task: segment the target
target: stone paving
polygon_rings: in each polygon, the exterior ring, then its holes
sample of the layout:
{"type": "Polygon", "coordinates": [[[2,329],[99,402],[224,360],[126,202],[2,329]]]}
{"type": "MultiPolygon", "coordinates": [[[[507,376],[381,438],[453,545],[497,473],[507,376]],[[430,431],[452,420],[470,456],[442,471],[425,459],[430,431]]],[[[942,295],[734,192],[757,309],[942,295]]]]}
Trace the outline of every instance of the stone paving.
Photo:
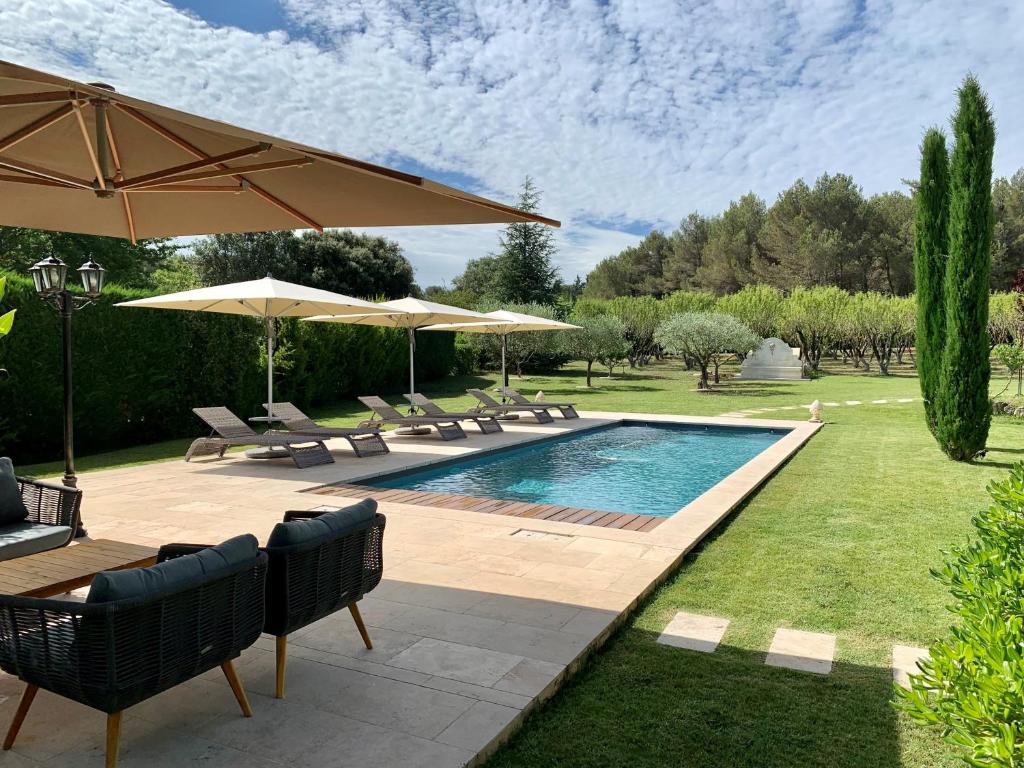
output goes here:
{"type": "Polygon", "coordinates": [[[729,620],[679,611],[656,641],[661,644],[703,652],[714,652],[719,644],[729,624],[729,620]]]}
{"type": "MultiPolygon", "coordinates": [[[[195,766],[321,768],[340,765],[423,768],[474,765],[488,755],[537,703],[550,696],[609,635],[645,595],[676,569],[684,555],[821,426],[772,420],[763,426],[791,426],[793,431],[653,531],[640,532],[385,502],[379,508],[387,517],[384,580],[360,605],[375,649],[364,649],[347,611],[327,618],[290,636],[287,699],[275,701],[273,640],[264,636],[236,665],[256,716],[242,719],[219,669],[127,710],[122,729],[121,767],[195,766]]],[[[83,474],[83,517],[91,535],[157,546],[173,541],[216,542],[246,531],[264,540],[286,510],[323,506],[326,497],[303,492],[326,483],[357,482],[369,476],[629,418],[666,422],[736,424],[736,420],[632,414],[583,413],[583,418],[546,425],[506,423],[505,432],[446,443],[431,437],[387,438],[392,454],[356,460],[344,442],[328,442],[337,463],[298,471],[289,461],[249,461],[231,453],[225,460],[175,461],[83,474]]],[[[0,766],[98,766],[103,765],[104,715],[41,691],[12,751],[0,755],[0,766]]],[[[0,674],[0,723],[10,720],[23,686],[15,678],[0,674]]]]}

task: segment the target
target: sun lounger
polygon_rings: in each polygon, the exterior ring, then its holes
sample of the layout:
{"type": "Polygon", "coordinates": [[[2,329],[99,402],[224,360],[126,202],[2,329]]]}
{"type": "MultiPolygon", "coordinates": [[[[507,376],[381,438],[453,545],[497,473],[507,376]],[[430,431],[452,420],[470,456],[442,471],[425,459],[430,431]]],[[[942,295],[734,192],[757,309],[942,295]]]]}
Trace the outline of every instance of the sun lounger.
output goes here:
{"type": "MultiPolygon", "coordinates": [[[[362,457],[380,455],[389,453],[389,449],[379,433],[379,427],[350,428],[323,426],[319,425],[290,402],[273,403],[274,414],[284,425],[288,431],[321,439],[342,438],[348,441],[357,457],[362,457]]],[[[265,410],[268,404],[264,404],[265,410]]]]}
{"type": "Polygon", "coordinates": [[[443,417],[459,421],[473,421],[478,427],[481,433],[493,433],[504,431],[494,415],[477,412],[448,412],[428,398],[419,393],[412,393],[404,396],[412,405],[428,416],[443,417]]]}
{"type": "Polygon", "coordinates": [[[360,423],[359,427],[370,427],[385,424],[395,424],[401,427],[433,427],[444,441],[468,437],[458,422],[448,417],[403,415],[381,398],[373,396],[361,396],[356,398],[374,413],[374,417],[360,423]]]}
{"type": "Polygon", "coordinates": [[[565,419],[579,418],[578,414],[575,409],[575,403],[550,401],[545,400],[541,401],[531,401],[517,391],[509,387],[503,387],[502,391],[507,398],[517,405],[531,405],[536,407],[538,405],[550,409],[554,408],[559,410],[565,419]]]}
{"type": "Polygon", "coordinates": [[[302,435],[291,436],[281,433],[257,433],[228,409],[224,407],[193,408],[194,413],[211,428],[211,435],[194,440],[184,457],[186,461],[198,456],[213,455],[223,456],[229,446],[249,445],[283,449],[298,468],[334,463],[334,459],[322,441],[314,437],[302,435]]]}
{"type": "Polygon", "coordinates": [[[466,391],[480,402],[477,410],[482,413],[486,412],[501,415],[509,413],[529,413],[540,423],[552,423],[554,419],[544,406],[530,404],[524,405],[512,403],[499,403],[483,390],[477,389],[467,389],[466,391]]]}

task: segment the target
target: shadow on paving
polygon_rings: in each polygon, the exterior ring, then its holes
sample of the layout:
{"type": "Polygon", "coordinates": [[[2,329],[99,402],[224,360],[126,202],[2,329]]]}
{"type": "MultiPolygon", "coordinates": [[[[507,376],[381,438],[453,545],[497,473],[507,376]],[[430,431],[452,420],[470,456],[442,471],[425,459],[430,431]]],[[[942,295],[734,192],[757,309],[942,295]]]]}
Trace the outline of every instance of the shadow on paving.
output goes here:
{"type": "Polygon", "coordinates": [[[488,768],[596,766],[755,768],[817,766],[832,768],[897,768],[902,766],[897,714],[892,706],[892,670],[838,662],[828,676],[764,666],[765,652],[720,645],[714,653],[702,653],[659,645],[651,632],[628,629],[605,652],[600,654],[555,699],[532,715],[523,729],[486,764],[488,768]]]}

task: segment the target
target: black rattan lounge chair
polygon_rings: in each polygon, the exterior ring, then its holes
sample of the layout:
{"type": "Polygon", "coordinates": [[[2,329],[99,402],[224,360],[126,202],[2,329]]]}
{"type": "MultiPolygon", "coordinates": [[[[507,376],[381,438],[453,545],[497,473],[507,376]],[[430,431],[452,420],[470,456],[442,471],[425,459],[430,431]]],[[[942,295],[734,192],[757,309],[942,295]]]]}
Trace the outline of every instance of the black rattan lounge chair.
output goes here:
{"type": "Polygon", "coordinates": [[[379,426],[358,428],[349,428],[322,426],[315,422],[290,402],[276,403],[273,404],[274,413],[290,432],[299,433],[320,439],[342,438],[347,440],[358,457],[376,456],[389,453],[389,449],[379,433],[379,426]]]}
{"type": "Polygon", "coordinates": [[[575,403],[568,402],[546,401],[531,401],[517,391],[509,387],[503,387],[501,390],[505,396],[513,403],[519,405],[530,405],[535,407],[539,405],[542,407],[550,409],[558,409],[565,420],[568,419],[580,418],[575,409],[575,403]]]}
{"type": "Polygon", "coordinates": [[[382,544],[386,518],[376,512],[377,504],[370,498],[348,508],[324,511],[290,511],[271,533],[266,548],[269,560],[266,588],[266,615],[263,630],[276,637],[276,697],[284,698],[287,635],[343,608],[348,608],[367,649],[372,649],[372,644],[357,606],[359,600],[379,584],[382,574],[382,544]]]}
{"type": "Polygon", "coordinates": [[[473,421],[478,427],[481,433],[494,433],[503,431],[501,424],[497,420],[495,415],[478,412],[448,412],[428,398],[419,393],[405,394],[404,396],[411,404],[428,416],[447,418],[460,421],[473,421]]]}
{"type": "Polygon", "coordinates": [[[28,514],[20,520],[0,525],[0,561],[11,559],[66,546],[73,540],[79,521],[82,490],[21,477],[16,477],[22,501],[28,514]]]}
{"type": "Polygon", "coordinates": [[[483,390],[473,388],[465,390],[480,402],[478,409],[481,413],[492,413],[496,415],[503,415],[509,413],[527,413],[531,415],[540,423],[551,423],[555,420],[544,406],[529,404],[525,405],[510,403],[499,403],[483,390]]]}
{"type": "Polygon", "coordinates": [[[267,555],[258,551],[255,537],[246,534],[212,549],[192,548],[193,557],[177,557],[184,552],[173,545],[161,549],[158,566],[97,574],[85,603],[59,600],[0,595],[0,668],[27,683],[2,748],[11,749],[39,687],[107,713],[106,767],[116,766],[123,710],[220,665],[245,716],[253,714],[231,662],[258,639],[263,625],[267,555]]]}
{"type": "Polygon", "coordinates": [[[366,427],[384,424],[395,424],[401,427],[433,427],[444,441],[468,437],[458,422],[448,417],[403,415],[381,398],[373,396],[361,396],[356,398],[374,413],[374,417],[360,423],[359,427],[366,427]]]}
{"type": "Polygon", "coordinates": [[[229,446],[249,445],[282,448],[299,468],[333,463],[335,461],[321,439],[299,435],[291,436],[281,433],[257,433],[229,410],[223,407],[193,408],[194,413],[211,427],[211,436],[195,439],[184,456],[186,461],[198,456],[213,455],[223,456],[229,446]]]}

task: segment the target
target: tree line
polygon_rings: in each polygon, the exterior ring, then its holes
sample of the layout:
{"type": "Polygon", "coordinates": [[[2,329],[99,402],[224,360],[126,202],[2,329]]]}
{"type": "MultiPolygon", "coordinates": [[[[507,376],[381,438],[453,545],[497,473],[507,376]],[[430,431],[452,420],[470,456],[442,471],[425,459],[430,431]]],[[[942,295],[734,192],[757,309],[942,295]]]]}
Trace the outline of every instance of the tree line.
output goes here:
{"type": "MultiPolygon", "coordinates": [[[[917,182],[909,182],[911,194],[895,191],[867,197],[849,174],[824,174],[811,185],[800,179],[780,194],[772,205],[753,193],[746,194],[718,215],[690,214],[670,234],[655,229],[634,246],[603,260],[587,276],[583,295],[590,298],[648,295],[660,297],[679,290],[703,290],[722,296],[750,284],[765,284],[788,291],[797,287],[833,286],[850,291],[873,291],[900,296],[914,292],[914,214],[917,182]]],[[[1007,178],[997,178],[991,185],[994,221],[991,251],[990,289],[999,291],[1009,290],[1017,270],[1024,266],[1024,168],[1007,178]]]]}

